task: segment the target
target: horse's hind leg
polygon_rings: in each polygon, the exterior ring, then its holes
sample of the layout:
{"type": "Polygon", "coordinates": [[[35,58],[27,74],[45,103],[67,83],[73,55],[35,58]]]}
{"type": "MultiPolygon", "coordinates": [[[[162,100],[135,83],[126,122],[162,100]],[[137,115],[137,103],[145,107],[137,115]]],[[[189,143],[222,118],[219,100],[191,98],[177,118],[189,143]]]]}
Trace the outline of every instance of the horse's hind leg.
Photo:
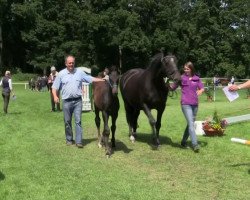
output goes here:
{"type": "Polygon", "coordinates": [[[108,117],[109,117],[106,111],[103,111],[102,113],[104,124],[104,129],[102,134],[103,138],[104,146],[105,144],[106,155],[109,156],[111,155],[111,149],[109,145],[109,140],[110,130],[108,126],[108,117]]]}
{"type": "Polygon", "coordinates": [[[136,131],[138,127],[138,122],[137,124],[138,117],[140,113],[140,110],[134,110],[132,120],[132,126],[133,130],[132,134],[136,139],[137,135],[136,131]]]}
{"type": "Polygon", "coordinates": [[[102,142],[102,137],[100,133],[100,123],[101,123],[99,115],[99,110],[96,106],[95,109],[95,121],[98,133],[98,147],[101,148],[102,146],[103,140],[102,142]]]}
{"type": "Polygon", "coordinates": [[[125,102],[126,117],[129,128],[129,137],[131,141],[131,142],[135,142],[135,139],[133,127],[133,112],[134,112],[132,107],[130,106],[126,103],[125,102]]]}

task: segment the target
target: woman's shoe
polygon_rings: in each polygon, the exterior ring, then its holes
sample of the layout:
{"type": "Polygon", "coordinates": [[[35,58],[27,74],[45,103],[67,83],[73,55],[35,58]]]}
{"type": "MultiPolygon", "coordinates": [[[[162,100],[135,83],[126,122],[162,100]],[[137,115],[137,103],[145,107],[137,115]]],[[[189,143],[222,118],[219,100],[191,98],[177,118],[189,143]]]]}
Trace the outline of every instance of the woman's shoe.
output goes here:
{"type": "Polygon", "coordinates": [[[197,145],[193,147],[193,151],[196,153],[197,153],[201,150],[200,149],[199,145],[197,145]]]}

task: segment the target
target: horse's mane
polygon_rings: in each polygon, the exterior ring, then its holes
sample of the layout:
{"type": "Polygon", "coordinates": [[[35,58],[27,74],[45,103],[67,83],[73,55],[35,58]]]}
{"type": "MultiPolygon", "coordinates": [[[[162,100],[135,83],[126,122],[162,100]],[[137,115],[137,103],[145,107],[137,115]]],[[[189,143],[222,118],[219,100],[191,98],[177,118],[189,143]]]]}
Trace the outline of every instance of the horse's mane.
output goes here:
{"type": "Polygon", "coordinates": [[[117,69],[116,65],[111,65],[113,66],[109,67],[109,72],[114,71],[118,71],[118,67],[117,69]]]}
{"type": "Polygon", "coordinates": [[[152,68],[156,67],[160,64],[162,59],[164,56],[164,54],[162,53],[158,53],[152,57],[150,62],[148,68],[152,68]]]}

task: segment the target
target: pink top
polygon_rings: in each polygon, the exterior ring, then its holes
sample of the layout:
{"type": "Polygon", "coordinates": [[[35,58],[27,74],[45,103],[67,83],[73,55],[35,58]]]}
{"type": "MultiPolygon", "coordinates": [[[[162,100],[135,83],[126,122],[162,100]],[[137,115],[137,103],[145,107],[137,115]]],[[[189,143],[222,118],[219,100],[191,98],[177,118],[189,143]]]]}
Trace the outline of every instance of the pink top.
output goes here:
{"type": "Polygon", "coordinates": [[[184,105],[198,105],[198,99],[197,90],[199,89],[203,89],[204,87],[203,83],[197,75],[195,75],[192,77],[186,76],[188,75],[183,74],[181,77],[181,104],[184,105]]]}

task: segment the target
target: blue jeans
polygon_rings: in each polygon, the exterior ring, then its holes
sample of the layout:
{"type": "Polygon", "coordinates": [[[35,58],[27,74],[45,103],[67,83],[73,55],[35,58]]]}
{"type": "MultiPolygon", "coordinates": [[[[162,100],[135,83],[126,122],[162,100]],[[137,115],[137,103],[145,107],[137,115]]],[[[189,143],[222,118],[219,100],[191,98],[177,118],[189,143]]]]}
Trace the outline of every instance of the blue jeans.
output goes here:
{"type": "Polygon", "coordinates": [[[74,113],[75,125],[75,143],[78,144],[82,144],[82,128],[81,124],[82,106],[82,100],[83,99],[79,98],[76,100],[63,100],[63,108],[64,118],[65,128],[66,142],[73,142],[73,138],[72,121],[72,116],[74,113]]]}
{"type": "Polygon", "coordinates": [[[190,136],[192,144],[193,147],[198,145],[195,131],[194,126],[194,124],[198,109],[198,105],[181,105],[182,109],[182,111],[186,119],[187,123],[187,125],[183,135],[182,142],[182,143],[186,143],[187,140],[189,136],[190,136]]]}

